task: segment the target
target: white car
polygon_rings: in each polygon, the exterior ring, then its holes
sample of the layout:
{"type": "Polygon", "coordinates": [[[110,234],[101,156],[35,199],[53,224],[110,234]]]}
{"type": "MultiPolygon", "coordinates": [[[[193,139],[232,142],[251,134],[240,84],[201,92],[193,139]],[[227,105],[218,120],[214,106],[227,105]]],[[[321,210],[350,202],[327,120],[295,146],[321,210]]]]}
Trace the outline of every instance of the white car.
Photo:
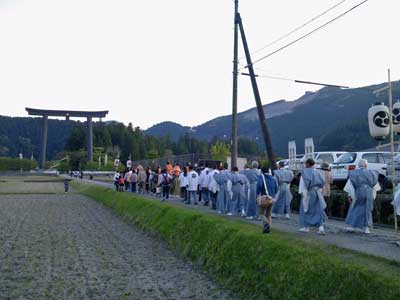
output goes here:
{"type": "Polygon", "coordinates": [[[332,176],[334,182],[344,182],[348,180],[349,171],[353,170],[358,169],[358,164],[361,159],[366,159],[368,162],[368,169],[378,171],[381,182],[386,178],[387,168],[387,164],[390,160],[391,155],[390,152],[370,151],[372,152],[349,152],[342,155],[332,164],[332,176]]]}
{"type": "Polygon", "coordinates": [[[304,162],[309,158],[313,158],[316,163],[317,167],[322,163],[324,162],[330,164],[331,164],[335,161],[342,155],[347,152],[339,151],[327,151],[323,152],[315,152],[311,154],[304,155],[304,157],[302,159],[303,163],[304,162]]]}

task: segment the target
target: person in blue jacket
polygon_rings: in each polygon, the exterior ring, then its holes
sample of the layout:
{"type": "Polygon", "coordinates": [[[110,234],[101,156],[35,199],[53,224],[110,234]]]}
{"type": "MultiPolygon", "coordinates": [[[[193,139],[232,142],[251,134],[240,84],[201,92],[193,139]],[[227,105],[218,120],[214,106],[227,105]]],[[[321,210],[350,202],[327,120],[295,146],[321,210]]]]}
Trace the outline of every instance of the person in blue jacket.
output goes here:
{"type": "MultiPolygon", "coordinates": [[[[274,198],[278,192],[278,188],[277,183],[275,179],[269,172],[269,168],[262,168],[262,174],[258,177],[257,186],[256,192],[257,196],[263,195],[267,195],[265,187],[266,184],[268,194],[270,197],[274,198]],[[263,183],[265,179],[265,184],[263,183]]],[[[270,231],[271,215],[272,205],[267,208],[259,208],[260,210],[259,214],[261,215],[263,223],[263,233],[269,233],[270,231]]]]}

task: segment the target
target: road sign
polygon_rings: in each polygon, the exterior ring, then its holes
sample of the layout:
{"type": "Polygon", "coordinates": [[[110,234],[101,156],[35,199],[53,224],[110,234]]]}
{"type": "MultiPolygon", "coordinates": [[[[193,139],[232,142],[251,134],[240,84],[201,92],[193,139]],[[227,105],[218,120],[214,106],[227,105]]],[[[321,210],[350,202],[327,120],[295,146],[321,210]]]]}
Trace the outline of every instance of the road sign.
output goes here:
{"type": "Polygon", "coordinates": [[[115,159],[114,162],[114,166],[117,167],[119,166],[120,162],[120,160],[119,159],[115,159]]]}

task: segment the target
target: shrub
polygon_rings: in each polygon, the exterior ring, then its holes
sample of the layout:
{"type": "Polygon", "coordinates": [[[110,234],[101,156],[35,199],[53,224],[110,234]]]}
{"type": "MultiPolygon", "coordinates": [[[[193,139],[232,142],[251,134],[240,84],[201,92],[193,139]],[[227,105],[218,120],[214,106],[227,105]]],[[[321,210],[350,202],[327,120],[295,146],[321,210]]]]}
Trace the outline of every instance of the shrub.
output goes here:
{"type": "Polygon", "coordinates": [[[37,161],[33,160],[5,157],[0,157],[0,171],[18,171],[22,169],[22,170],[27,171],[34,169],[38,167],[37,161]]]}

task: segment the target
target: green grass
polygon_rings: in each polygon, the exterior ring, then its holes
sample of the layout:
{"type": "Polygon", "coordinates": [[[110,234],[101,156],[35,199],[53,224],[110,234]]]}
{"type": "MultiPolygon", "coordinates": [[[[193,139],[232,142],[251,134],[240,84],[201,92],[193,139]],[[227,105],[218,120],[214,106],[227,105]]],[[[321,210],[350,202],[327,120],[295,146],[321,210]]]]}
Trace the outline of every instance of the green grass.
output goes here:
{"type": "Polygon", "coordinates": [[[178,253],[203,268],[222,285],[226,287],[243,299],[400,299],[400,267],[399,263],[346,250],[316,242],[304,241],[293,235],[276,231],[269,235],[262,235],[259,227],[239,221],[226,219],[124,193],[118,193],[106,188],[91,186],[80,183],[73,183],[75,189],[110,208],[130,222],[161,237],[178,253]]]}

